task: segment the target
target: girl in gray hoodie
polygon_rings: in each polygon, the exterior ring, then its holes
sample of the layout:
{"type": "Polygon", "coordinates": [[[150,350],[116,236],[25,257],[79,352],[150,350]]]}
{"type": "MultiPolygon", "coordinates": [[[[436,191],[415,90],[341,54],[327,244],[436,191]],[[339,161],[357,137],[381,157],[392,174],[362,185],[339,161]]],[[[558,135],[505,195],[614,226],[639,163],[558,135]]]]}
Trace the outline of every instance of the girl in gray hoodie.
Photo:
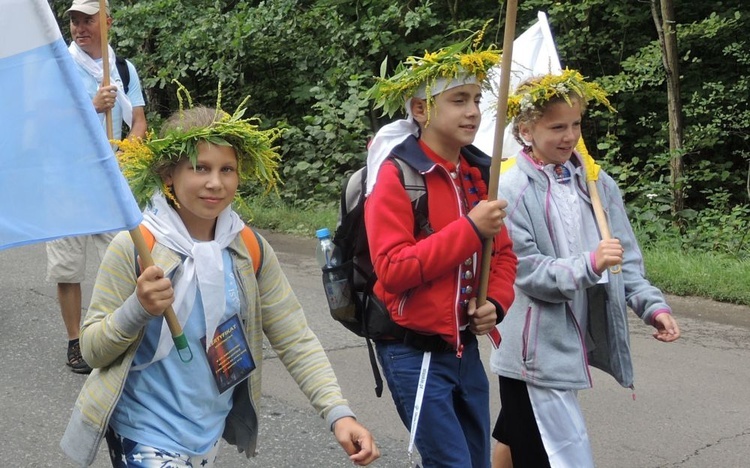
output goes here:
{"type": "Polygon", "coordinates": [[[561,74],[532,78],[519,85],[507,106],[515,137],[523,146],[513,167],[504,173],[500,181],[500,197],[508,200],[506,224],[519,260],[515,289],[515,301],[500,326],[502,343],[491,355],[491,370],[499,376],[502,408],[492,435],[499,441],[495,461],[501,463],[500,453],[510,448],[514,467],[594,467],[593,459],[583,416],[577,400],[577,390],[592,387],[589,364],[602,369],[626,387],[632,387],[633,379],[626,312],[628,306],[647,324],[655,326],[654,338],[669,343],[680,337],[680,331],[661,292],[644,278],[643,259],[627,217],[618,187],[610,176],[600,171],[583,147],[576,151],[581,135],[581,117],[591,99],[612,109],[603,90],[596,84],[586,82],[577,71],[565,69],[561,74]],[[605,220],[596,218],[595,211],[600,203],[605,220]]]}

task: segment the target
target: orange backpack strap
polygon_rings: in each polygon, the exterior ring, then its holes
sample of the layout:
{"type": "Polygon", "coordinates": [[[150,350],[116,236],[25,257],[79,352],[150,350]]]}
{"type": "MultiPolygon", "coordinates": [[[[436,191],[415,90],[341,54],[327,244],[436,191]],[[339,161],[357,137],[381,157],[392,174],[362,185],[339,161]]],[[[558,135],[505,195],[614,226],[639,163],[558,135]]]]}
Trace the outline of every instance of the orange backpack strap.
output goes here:
{"type": "Polygon", "coordinates": [[[253,231],[249,226],[245,226],[241,232],[241,235],[244,243],[247,248],[253,263],[254,271],[257,276],[263,261],[263,253],[258,234],[253,231]]]}
{"type": "MultiPolygon", "coordinates": [[[[152,251],[155,244],[155,238],[153,234],[142,222],[139,226],[140,231],[147,247],[149,251],[152,251]]],[[[134,244],[134,254],[136,259],[135,264],[135,270],[136,278],[140,276],[141,272],[140,265],[138,261],[138,252],[136,247],[134,244]]]]}
{"type": "MultiPolygon", "coordinates": [[[[246,226],[241,230],[241,236],[252,260],[255,275],[257,276],[263,261],[263,253],[259,237],[250,227],[246,226]]],[[[153,250],[155,243],[155,237],[144,224],[140,224],[139,227],[149,250],[153,250]]],[[[139,276],[140,272],[136,264],[137,276],[139,276]]]]}
{"type": "Polygon", "coordinates": [[[144,224],[139,224],[139,228],[141,232],[149,251],[153,250],[155,242],[155,237],[150,231],[144,224]]]}

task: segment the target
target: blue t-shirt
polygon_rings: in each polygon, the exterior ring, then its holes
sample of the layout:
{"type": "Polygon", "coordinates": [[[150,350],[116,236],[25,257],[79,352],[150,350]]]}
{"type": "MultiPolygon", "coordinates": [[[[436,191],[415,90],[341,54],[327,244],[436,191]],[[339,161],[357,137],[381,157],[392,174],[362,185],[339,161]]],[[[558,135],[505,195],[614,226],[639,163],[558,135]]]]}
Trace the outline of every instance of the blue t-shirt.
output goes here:
{"type": "MultiPolygon", "coordinates": [[[[140,81],[135,67],[128,61],[126,61],[130,74],[127,96],[128,94],[132,107],[145,107],[145,102],[142,93],[140,81]]],[[[100,83],[84,69],[76,63],[74,63],[83,81],[86,91],[92,99],[100,87],[100,83]]],[[[122,109],[119,103],[116,103],[112,111],[113,133],[113,139],[122,139],[122,126],[123,122],[122,113],[122,109]]],[[[103,128],[106,132],[105,121],[105,113],[99,115],[103,128]]],[[[119,76],[111,76],[111,83],[115,85],[115,80],[119,79],[119,76]]],[[[101,65],[102,58],[95,61],[101,65]]]]}
{"type": "MultiPolygon", "coordinates": [[[[204,312],[199,289],[197,290],[193,309],[183,330],[193,354],[193,359],[186,363],[181,360],[175,348],[163,359],[141,370],[131,370],[126,380],[122,395],[113,413],[110,424],[117,433],[127,438],[146,445],[191,456],[202,455],[209,451],[223,432],[225,420],[232,406],[232,390],[219,394],[200,339],[206,335],[204,312]]],[[[232,261],[227,249],[222,252],[224,266],[226,309],[220,323],[240,312],[239,290],[233,272],[232,261]]],[[[133,367],[150,362],[156,350],[163,320],[153,320],[147,325],[145,336],[135,355],[133,367]]]]}

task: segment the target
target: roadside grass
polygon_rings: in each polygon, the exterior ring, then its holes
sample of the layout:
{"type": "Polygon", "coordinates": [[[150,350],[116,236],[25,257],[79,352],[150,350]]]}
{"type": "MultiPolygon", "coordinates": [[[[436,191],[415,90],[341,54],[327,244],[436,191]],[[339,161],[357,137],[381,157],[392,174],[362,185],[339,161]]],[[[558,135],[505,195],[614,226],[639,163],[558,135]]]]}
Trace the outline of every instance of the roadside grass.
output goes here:
{"type": "Polygon", "coordinates": [[[314,238],[316,229],[328,227],[333,234],[337,221],[337,207],[325,207],[305,208],[291,207],[285,204],[275,196],[270,195],[265,197],[247,198],[244,204],[234,207],[240,216],[252,226],[304,237],[314,238]]]}
{"type": "Polygon", "coordinates": [[[708,298],[718,301],[746,305],[750,305],[750,261],[737,259],[712,252],[686,252],[660,247],[643,250],[647,276],[650,281],[665,292],[680,296],[696,296],[708,298]]]}
{"type": "MultiPolygon", "coordinates": [[[[648,279],[657,287],[666,293],[681,296],[697,296],[718,301],[750,306],[750,261],[737,259],[712,252],[685,252],[662,245],[643,249],[644,259],[648,279]]],[[[290,207],[281,202],[277,197],[267,197],[247,198],[245,206],[236,207],[242,217],[255,227],[311,238],[319,227],[327,227],[333,232],[336,226],[338,210],[337,206],[308,208],[290,207]]]]}

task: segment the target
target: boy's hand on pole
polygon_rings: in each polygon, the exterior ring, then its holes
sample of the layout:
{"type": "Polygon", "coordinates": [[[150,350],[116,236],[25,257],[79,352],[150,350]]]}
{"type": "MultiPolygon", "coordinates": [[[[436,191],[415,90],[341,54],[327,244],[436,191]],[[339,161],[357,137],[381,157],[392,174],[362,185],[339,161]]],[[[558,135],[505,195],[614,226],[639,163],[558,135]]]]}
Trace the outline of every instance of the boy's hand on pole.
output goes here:
{"type": "Polygon", "coordinates": [[[495,326],[497,322],[497,312],[494,304],[489,301],[478,307],[476,305],[476,297],[469,300],[467,312],[469,317],[469,329],[476,335],[483,335],[489,333],[495,326]]]}
{"type": "Polygon", "coordinates": [[[509,205],[506,200],[495,200],[491,201],[483,200],[478,203],[468,214],[469,219],[473,222],[476,228],[480,233],[483,239],[492,239],[495,235],[499,233],[503,225],[503,220],[506,216],[505,208],[509,205]]]}

